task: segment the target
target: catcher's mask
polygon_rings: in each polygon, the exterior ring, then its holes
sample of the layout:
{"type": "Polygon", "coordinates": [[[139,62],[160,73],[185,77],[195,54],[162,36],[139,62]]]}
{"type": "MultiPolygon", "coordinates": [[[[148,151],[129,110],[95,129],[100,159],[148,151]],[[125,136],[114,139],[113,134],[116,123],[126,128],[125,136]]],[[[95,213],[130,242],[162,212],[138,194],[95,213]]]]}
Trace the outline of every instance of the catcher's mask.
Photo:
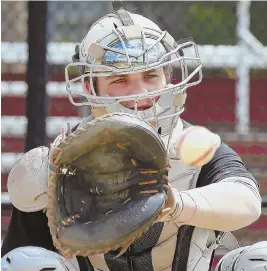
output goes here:
{"type": "Polygon", "coordinates": [[[178,116],[183,112],[186,95],[186,89],[199,83],[202,78],[202,66],[196,45],[192,40],[180,42],[175,42],[174,38],[166,31],[162,31],[157,25],[148,19],[140,15],[128,12],[123,9],[119,9],[116,13],[106,15],[93,24],[79,46],[76,47],[76,52],[73,58],[73,63],[69,64],[65,69],[65,76],[67,85],[67,89],[71,103],[77,106],[85,105],[89,105],[95,108],[104,108],[109,112],[121,112],[134,114],[146,120],[153,120],[158,127],[159,120],[178,116]],[[179,67],[181,81],[176,84],[169,84],[168,79],[165,88],[145,93],[123,96],[98,96],[94,77],[110,76],[143,72],[162,67],[164,70],[171,69],[171,65],[175,68],[179,67]],[[148,98],[152,100],[152,106],[145,110],[138,110],[138,101],[148,98]],[[120,103],[124,101],[130,101],[134,103],[134,109],[128,109],[120,103]],[[82,96],[86,98],[84,102],[74,102],[72,94],[82,96]],[[80,73],[76,76],[70,75],[71,67],[76,67],[80,73]],[[85,86],[85,80],[89,81],[92,93],[89,93],[85,86]],[[82,87],[79,92],[77,86],[76,82],[82,82],[82,87]],[[194,69],[189,73],[188,64],[194,65],[194,69]]]}

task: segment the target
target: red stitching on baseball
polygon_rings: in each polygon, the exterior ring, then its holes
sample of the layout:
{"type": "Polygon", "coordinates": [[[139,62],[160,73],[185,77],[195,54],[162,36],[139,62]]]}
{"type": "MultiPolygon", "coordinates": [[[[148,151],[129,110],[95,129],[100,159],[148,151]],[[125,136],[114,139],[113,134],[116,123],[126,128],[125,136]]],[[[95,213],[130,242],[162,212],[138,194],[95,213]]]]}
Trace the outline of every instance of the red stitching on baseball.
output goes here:
{"type": "Polygon", "coordinates": [[[207,152],[206,152],[197,159],[191,163],[190,164],[190,165],[195,166],[198,162],[207,157],[209,153],[213,150],[214,146],[210,147],[212,148],[209,148],[207,152]]]}

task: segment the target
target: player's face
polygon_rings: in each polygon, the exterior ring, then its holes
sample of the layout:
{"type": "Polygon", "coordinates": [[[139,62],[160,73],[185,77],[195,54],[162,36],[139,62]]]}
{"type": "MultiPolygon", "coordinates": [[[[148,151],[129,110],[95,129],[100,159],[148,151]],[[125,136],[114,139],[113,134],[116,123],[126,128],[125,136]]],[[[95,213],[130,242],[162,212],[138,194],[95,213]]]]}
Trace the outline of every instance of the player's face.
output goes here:
{"type": "MultiPolygon", "coordinates": [[[[104,77],[98,77],[97,82],[97,89],[100,96],[107,94],[110,96],[125,96],[137,94],[145,93],[158,90],[164,88],[166,85],[166,78],[162,67],[154,70],[132,74],[104,77]]],[[[138,110],[144,110],[152,106],[152,98],[147,98],[138,101],[138,110]]],[[[134,109],[134,101],[125,101],[120,104],[130,109],[134,109]]]]}

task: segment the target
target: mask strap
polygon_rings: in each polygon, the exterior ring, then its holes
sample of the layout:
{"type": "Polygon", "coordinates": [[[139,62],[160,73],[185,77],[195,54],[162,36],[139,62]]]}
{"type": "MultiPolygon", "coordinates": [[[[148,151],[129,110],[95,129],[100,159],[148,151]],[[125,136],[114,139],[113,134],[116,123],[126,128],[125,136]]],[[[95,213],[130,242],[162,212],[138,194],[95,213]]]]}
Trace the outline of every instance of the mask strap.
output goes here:
{"type": "Polygon", "coordinates": [[[128,12],[126,11],[122,8],[120,9],[116,12],[118,15],[124,26],[134,25],[134,23],[128,12]]]}

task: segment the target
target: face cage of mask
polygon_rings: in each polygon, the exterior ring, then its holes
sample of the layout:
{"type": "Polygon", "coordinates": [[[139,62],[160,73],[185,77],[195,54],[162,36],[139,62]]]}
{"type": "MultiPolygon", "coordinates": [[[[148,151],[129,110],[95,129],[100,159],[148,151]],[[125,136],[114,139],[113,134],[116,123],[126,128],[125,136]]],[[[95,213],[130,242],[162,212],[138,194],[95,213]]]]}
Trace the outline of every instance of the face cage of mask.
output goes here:
{"type": "MultiPolygon", "coordinates": [[[[171,130],[168,142],[168,147],[170,142],[172,133],[181,113],[184,111],[184,107],[175,107],[175,113],[163,114],[157,112],[155,98],[163,95],[167,93],[172,95],[172,103],[177,95],[184,94],[188,87],[196,85],[200,83],[202,79],[202,65],[196,45],[192,40],[181,44],[174,43],[176,47],[160,57],[158,61],[151,63],[150,64],[147,53],[167,35],[166,31],[161,32],[154,44],[150,45],[149,48],[145,49],[138,55],[129,54],[125,44],[119,32],[116,29],[112,31],[118,38],[122,45],[123,50],[119,50],[108,46],[100,45],[104,50],[114,52],[126,56],[128,67],[122,69],[101,64],[96,64],[96,59],[92,60],[90,64],[82,62],[75,62],[66,66],[65,70],[66,88],[69,93],[69,98],[71,103],[76,106],[89,105],[89,106],[109,108],[110,104],[121,105],[121,102],[128,101],[134,101],[134,107],[133,114],[147,121],[154,120],[155,122],[156,129],[158,129],[159,121],[168,118],[172,118],[171,130]],[[182,80],[180,83],[166,87],[162,89],[146,93],[123,96],[97,96],[94,86],[93,77],[109,76],[135,73],[142,72],[166,66],[179,61],[180,63],[182,75],[182,80]],[[153,117],[147,118],[143,118],[139,115],[143,112],[138,110],[138,101],[149,97],[152,101],[153,117]],[[135,67],[134,68],[130,60],[130,56],[137,58],[143,56],[144,56],[146,64],[145,66],[135,67]],[[75,67],[80,71],[82,67],[85,72],[80,76],[70,79],[68,71],[69,67],[75,67]],[[196,57],[186,57],[178,53],[189,47],[193,47],[196,57]],[[84,91],[83,93],[77,92],[71,88],[70,84],[81,80],[84,91]],[[197,66],[189,76],[186,60],[197,61],[197,66]],[[90,94],[85,90],[84,79],[89,77],[90,86],[93,95],[90,94]],[[82,102],[78,103],[73,100],[72,94],[81,96],[87,99],[87,102],[82,102]],[[198,80],[188,83],[197,73],[198,75],[198,80]],[[98,72],[93,72],[95,68],[98,72]],[[175,58],[171,59],[174,54],[175,58]]],[[[142,31],[143,42],[145,42],[146,36],[144,31],[142,31]]]]}
{"type": "MultiPolygon", "coordinates": [[[[72,104],[76,106],[88,105],[98,107],[108,107],[111,103],[119,104],[125,101],[134,101],[134,111],[138,116],[138,101],[146,98],[150,98],[154,106],[155,102],[155,98],[169,92],[174,98],[176,95],[183,94],[187,88],[199,84],[202,79],[202,65],[195,42],[187,42],[177,46],[174,50],[172,50],[164,55],[156,62],[140,67],[132,67],[126,47],[125,49],[125,53],[121,50],[120,53],[126,55],[128,60],[129,68],[125,68],[121,69],[104,65],[95,64],[96,60],[92,64],[77,62],[68,64],[65,69],[66,88],[69,94],[69,98],[72,104]],[[157,90],[146,93],[123,96],[97,96],[93,82],[93,77],[100,77],[136,73],[159,68],[179,61],[181,64],[182,79],[179,83],[157,90]],[[92,91],[92,94],[84,92],[78,92],[70,87],[70,83],[81,81],[84,89],[84,79],[89,77],[90,87],[92,91]],[[68,71],[69,67],[76,67],[79,66],[87,67],[90,71],[72,79],[70,79],[68,71]],[[196,58],[181,56],[177,56],[178,51],[192,46],[194,47],[196,58]],[[197,66],[188,76],[188,70],[186,60],[197,61],[197,66]],[[79,95],[86,98],[88,102],[82,102],[78,103],[74,101],[72,95],[79,95]],[[188,83],[197,73],[198,75],[198,80],[188,83]],[[98,68],[107,70],[102,72],[93,72],[93,70],[98,68]],[[176,58],[165,61],[163,60],[175,54],[176,58]]],[[[170,116],[162,116],[161,118],[171,117],[181,113],[176,112],[170,116]]],[[[114,51],[118,52],[118,50],[108,47],[110,51],[114,51]]],[[[148,50],[147,48],[140,56],[146,53],[148,50]]],[[[149,50],[153,47],[152,45],[149,50]]],[[[154,45],[158,42],[158,40],[154,45]]]]}

